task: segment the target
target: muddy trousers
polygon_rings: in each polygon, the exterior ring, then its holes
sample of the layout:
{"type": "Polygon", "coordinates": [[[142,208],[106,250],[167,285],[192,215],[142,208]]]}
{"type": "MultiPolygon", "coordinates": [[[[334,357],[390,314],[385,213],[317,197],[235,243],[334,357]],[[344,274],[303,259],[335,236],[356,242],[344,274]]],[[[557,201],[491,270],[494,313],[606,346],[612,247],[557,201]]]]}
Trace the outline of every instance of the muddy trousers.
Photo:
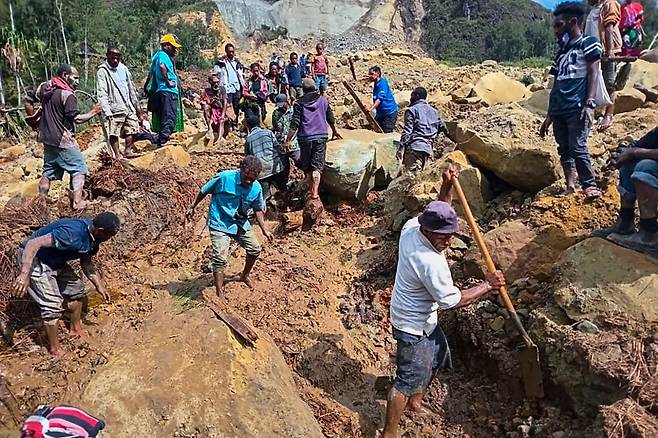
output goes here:
{"type": "Polygon", "coordinates": [[[552,115],[554,137],[558,145],[558,152],[560,160],[565,172],[575,167],[582,188],[596,187],[595,179],[587,144],[587,141],[590,129],[585,117],[581,117],[580,110],[569,114],[552,115]]]}

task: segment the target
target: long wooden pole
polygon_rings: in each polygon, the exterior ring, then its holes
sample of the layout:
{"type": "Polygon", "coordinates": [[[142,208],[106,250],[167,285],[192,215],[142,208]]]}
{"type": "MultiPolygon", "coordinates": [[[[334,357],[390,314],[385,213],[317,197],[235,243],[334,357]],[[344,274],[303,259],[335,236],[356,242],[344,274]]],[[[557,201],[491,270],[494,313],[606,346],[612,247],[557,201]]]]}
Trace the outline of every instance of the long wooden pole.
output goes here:
{"type": "Polygon", "coordinates": [[[343,84],[349,93],[355,101],[365,116],[371,127],[374,131],[379,133],[383,133],[382,129],[372,115],[365,106],[351,86],[347,81],[343,81],[343,84]]]}

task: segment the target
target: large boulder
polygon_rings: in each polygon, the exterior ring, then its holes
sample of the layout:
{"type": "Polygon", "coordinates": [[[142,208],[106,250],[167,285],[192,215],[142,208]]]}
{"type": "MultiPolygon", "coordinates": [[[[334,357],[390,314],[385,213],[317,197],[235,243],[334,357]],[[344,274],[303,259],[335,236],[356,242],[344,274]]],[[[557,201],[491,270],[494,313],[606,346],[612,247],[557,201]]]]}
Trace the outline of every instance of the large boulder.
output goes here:
{"type": "Polygon", "coordinates": [[[458,124],[454,122],[447,123],[452,139],[458,143],[458,147],[475,166],[486,169],[510,185],[524,192],[535,193],[552,184],[560,178],[561,169],[553,138],[541,139],[538,134],[540,118],[516,105],[505,106],[499,106],[482,109],[478,116],[458,124]]]}
{"type": "Polygon", "coordinates": [[[477,216],[481,215],[486,207],[486,203],[491,200],[493,196],[489,183],[479,170],[471,166],[463,153],[459,151],[454,151],[438,160],[431,162],[423,171],[416,174],[408,173],[394,180],[390,185],[385,194],[385,215],[389,218],[394,220],[400,213],[405,212],[404,216],[411,216],[421,211],[431,200],[436,200],[442,183],[442,173],[450,163],[456,165],[460,170],[460,182],[473,212],[477,216]]]}
{"type": "Polygon", "coordinates": [[[326,164],[322,176],[322,188],[328,192],[343,198],[350,199],[363,200],[369,191],[376,186],[385,187],[399,173],[399,163],[395,156],[399,139],[399,134],[381,134],[362,129],[357,130],[342,130],[343,140],[327,142],[326,164]]]}
{"type": "Polygon", "coordinates": [[[183,167],[187,167],[191,161],[191,156],[183,147],[170,145],[162,147],[130,160],[130,164],[142,168],[155,171],[168,165],[174,164],[183,167]]]}
{"type": "MultiPolygon", "coordinates": [[[[529,276],[549,273],[555,261],[564,250],[574,243],[574,239],[566,237],[558,228],[546,227],[539,229],[532,229],[521,220],[507,221],[500,226],[484,234],[484,239],[495,263],[496,267],[504,272],[508,282],[512,282],[518,279],[529,276]]],[[[464,270],[469,276],[483,277],[487,269],[478,247],[473,245],[465,255],[463,265],[464,270]]]]}
{"type": "Polygon", "coordinates": [[[253,349],[243,346],[228,327],[205,308],[193,310],[181,314],[172,308],[152,313],[141,325],[138,334],[119,338],[107,365],[99,367],[81,396],[80,406],[107,420],[107,436],[128,437],[146,436],[153,437],[195,436],[212,437],[323,437],[320,428],[308,406],[301,400],[289,369],[281,353],[273,342],[262,333],[253,349]]]}
{"type": "Polygon", "coordinates": [[[528,98],[524,100],[519,103],[523,108],[529,111],[542,117],[546,116],[548,111],[549,99],[551,90],[547,89],[543,89],[538,91],[533,92],[528,98]]]}
{"type": "Polygon", "coordinates": [[[603,239],[590,238],[566,250],[557,264],[554,278],[556,278],[554,297],[558,305],[563,308],[570,318],[577,321],[586,320],[603,324],[607,322],[622,325],[632,325],[658,322],[658,261],[648,256],[616,245],[603,239]]]}
{"type": "Polygon", "coordinates": [[[648,88],[653,88],[658,86],[658,64],[641,60],[637,60],[631,64],[629,76],[626,82],[626,88],[632,88],[638,85],[648,88]]]}
{"type": "Polygon", "coordinates": [[[504,104],[516,102],[525,98],[529,93],[526,87],[520,82],[512,79],[499,71],[494,73],[489,73],[480,78],[474,88],[475,93],[481,98],[483,102],[490,106],[498,104],[504,104]]]}
{"type": "Polygon", "coordinates": [[[642,92],[634,88],[627,87],[617,92],[615,97],[614,112],[616,114],[633,111],[643,106],[646,100],[646,95],[642,92]]]}
{"type": "Polygon", "coordinates": [[[407,90],[403,91],[397,91],[394,93],[394,97],[398,105],[400,115],[402,115],[405,108],[406,108],[410,105],[411,95],[412,90],[407,90]]]}

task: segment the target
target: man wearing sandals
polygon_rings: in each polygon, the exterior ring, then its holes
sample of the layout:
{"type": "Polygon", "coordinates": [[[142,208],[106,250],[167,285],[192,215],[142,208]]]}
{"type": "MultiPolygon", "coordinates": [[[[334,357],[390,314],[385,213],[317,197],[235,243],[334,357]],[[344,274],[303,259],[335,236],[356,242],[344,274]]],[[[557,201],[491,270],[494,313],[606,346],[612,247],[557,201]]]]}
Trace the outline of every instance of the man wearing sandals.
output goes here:
{"type": "Polygon", "coordinates": [[[576,177],[580,182],[585,196],[589,198],[602,196],[596,184],[587,143],[588,136],[594,120],[595,98],[600,61],[602,54],[602,47],[596,38],[582,35],[581,28],[585,13],[582,5],[574,2],[566,2],[558,5],[553,13],[554,17],[553,26],[560,48],[550,71],[555,77],[555,82],[550,94],[548,114],[540,129],[540,136],[544,138],[552,123],[555,139],[558,144],[558,152],[566,179],[567,194],[576,192],[576,177]]]}
{"type": "Polygon", "coordinates": [[[450,351],[446,337],[438,324],[438,312],[468,305],[504,285],[506,280],[500,271],[487,275],[485,282],[461,292],[453,283],[445,252],[451,243],[452,236],[459,231],[458,218],[450,204],[452,197],[452,179],[458,175],[457,169],[451,166],[443,173],[443,181],[438,200],[429,203],[421,215],[408,221],[403,227],[399,242],[399,253],[395,281],[390,308],[393,336],[397,344],[396,360],[397,366],[395,380],[387,398],[386,422],[383,430],[377,432],[376,437],[390,438],[398,436],[399,421],[406,409],[423,415],[429,412],[422,405],[422,398],[438,370],[452,367],[450,351]]]}
{"type": "Polygon", "coordinates": [[[616,223],[610,227],[592,233],[598,237],[605,237],[612,241],[628,248],[658,256],[658,222],[657,218],[658,194],[658,128],[655,128],[636,142],[622,144],[617,154],[613,158],[613,165],[619,169],[620,176],[618,189],[621,199],[621,204],[618,218],[616,223]],[[636,201],[639,208],[639,232],[636,232],[635,223],[636,218],[635,207],[636,201]]]}

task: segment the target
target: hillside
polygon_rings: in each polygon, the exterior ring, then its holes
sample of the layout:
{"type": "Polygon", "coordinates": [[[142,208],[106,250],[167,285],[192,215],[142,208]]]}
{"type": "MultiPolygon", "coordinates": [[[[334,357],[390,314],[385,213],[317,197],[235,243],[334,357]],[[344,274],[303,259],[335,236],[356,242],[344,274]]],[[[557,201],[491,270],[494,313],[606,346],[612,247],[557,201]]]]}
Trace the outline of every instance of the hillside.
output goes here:
{"type": "Polygon", "coordinates": [[[425,15],[421,23],[422,35],[420,39],[421,43],[435,58],[471,61],[480,61],[484,59],[507,60],[516,60],[525,58],[551,56],[553,49],[553,36],[549,20],[550,12],[532,0],[424,0],[425,15]]]}

